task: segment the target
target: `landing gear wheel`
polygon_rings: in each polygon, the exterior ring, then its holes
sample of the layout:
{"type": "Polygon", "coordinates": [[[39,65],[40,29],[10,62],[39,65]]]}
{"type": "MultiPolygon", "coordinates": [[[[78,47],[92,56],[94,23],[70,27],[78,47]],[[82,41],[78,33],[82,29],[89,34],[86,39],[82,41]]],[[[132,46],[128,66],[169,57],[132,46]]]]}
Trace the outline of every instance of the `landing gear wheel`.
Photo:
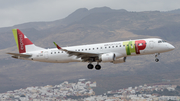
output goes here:
{"type": "Polygon", "coordinates": [[[154,60],[157,62],[159,62],[159,59],[157,58],[154,60]]]}
{"type": "Polygon", "coordinates": [[[93,69],[94,68],[93,64],[88,64],[87,67],[89,69],[93,69]]]}
{"type": "Polygon", "coordinates": [[[159,62],[158,55],[159,57],[160,53],[155,53],[155,61],[158,62],[159,62]]]}
{"type": "Polygon", "coordinates": [[[101,68],[101,67],[98,63],[95,67],[96,70],[100,70],[101,68]]]}

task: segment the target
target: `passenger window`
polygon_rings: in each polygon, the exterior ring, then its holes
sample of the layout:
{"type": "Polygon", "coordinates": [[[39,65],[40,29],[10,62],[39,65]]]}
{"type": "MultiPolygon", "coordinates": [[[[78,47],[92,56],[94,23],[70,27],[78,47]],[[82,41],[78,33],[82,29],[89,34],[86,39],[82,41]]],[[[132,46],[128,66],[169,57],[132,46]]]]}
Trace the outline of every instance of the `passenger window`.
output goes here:
{"type": "Polygon", "coordinates": [[[109,48],[111,48],[110,45],[109,48]]]}
{"type": "Polygon", "coordinates": [[[89,50],[91,50],[90,47],[89,50]]]}
{"type": "Polygon", "coordinates": [[[53,52],[50,53],[53,54],[53,52]]]}
{"type": "Polygon", "coordinates": [[[101,48],[102,50],[102,47],[101,48]]]}
{"type": "Polygon", "coordinates": [[[83,52],[83,49],[82,50],[83,52]]]}
{"type": "Polygon", "coordinates": [[[98,49],[98,48],[97,47],[97,49],[98,49]]]}
{"type": "Polygon", "coordinates": [[[114,46],[111,47],[114,48],[114,46]]]}

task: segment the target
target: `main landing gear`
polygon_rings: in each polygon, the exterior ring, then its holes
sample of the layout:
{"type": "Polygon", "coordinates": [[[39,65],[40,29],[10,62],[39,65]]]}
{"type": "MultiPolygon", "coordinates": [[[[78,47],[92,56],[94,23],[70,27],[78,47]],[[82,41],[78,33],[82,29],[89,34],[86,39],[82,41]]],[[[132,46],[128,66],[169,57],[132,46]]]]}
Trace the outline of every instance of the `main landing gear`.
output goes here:
{"type": "Polygon", "coordinates": [[[93,69],[94,68],[93,63],[92,65],[91,63],[87,65],[88,69],[93,69]]]}
{"type": "Polygon", "coordinates": [[[159,57],[160,53],[156,53],[155,56],[155,61],[158,62],[159,62],[158,55],[159,57]]]}
{"type": "MultiPolygon", "coordinates": [[[[88,70],[89,69],[93,69],[94,68],[93,63],[92,65],[91,63],[87,65],[88,70]]],[[[101,67],[98,63],[95,67],[96,70],[100,70],[101,68],[101,67]]]]}

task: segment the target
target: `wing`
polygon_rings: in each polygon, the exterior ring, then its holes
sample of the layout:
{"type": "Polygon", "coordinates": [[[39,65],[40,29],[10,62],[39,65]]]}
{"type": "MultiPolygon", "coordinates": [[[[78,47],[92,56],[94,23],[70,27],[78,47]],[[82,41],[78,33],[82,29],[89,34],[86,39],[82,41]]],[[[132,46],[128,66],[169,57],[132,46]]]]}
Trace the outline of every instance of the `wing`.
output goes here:
{"type": "Polygon", "coordinates": [[[90,61],[94,61],[91,59],[97,59],[100,57],[98,56],[102,54],[100,53],[95,53],[83,52],[75,51],[64,49],[63,49],[60,47],[54,42],[55,46],[60,50],[64,51],[70,55],[68,56],[73,56],[73,55],[78,57],[76,58],[80,58],[85,62],[90,61]]]}
{"type": "Polygon", "coordinates": [[[16,58],[21,57],[28,58],[26,57],[31,57],[32,55],[23,54],[15,53],[6,53],[14,56],[11,57],[16,58]]]}

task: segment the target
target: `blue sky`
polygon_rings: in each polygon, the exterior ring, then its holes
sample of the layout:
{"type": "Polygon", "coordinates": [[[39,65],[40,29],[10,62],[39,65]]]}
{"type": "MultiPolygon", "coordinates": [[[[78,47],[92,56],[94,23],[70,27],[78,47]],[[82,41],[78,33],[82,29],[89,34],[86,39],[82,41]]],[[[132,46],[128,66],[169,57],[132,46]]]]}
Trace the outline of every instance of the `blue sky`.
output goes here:
{"type": "Polygon", "coordinates": [[[64,18],[70,14],[71,13],[80,8],[84,8],[91,9],[95,7],[102,7],[106,6],[111,8],[114,9],[125,9],[129,11],[152,11],[156,10],[161,11],[167,11],[176,9],[180,8],[179,3],[180,5],[180,0],[0,0],[0,27],[6,27],[28,22],[47,21],[52,21],[64,18]]]}

